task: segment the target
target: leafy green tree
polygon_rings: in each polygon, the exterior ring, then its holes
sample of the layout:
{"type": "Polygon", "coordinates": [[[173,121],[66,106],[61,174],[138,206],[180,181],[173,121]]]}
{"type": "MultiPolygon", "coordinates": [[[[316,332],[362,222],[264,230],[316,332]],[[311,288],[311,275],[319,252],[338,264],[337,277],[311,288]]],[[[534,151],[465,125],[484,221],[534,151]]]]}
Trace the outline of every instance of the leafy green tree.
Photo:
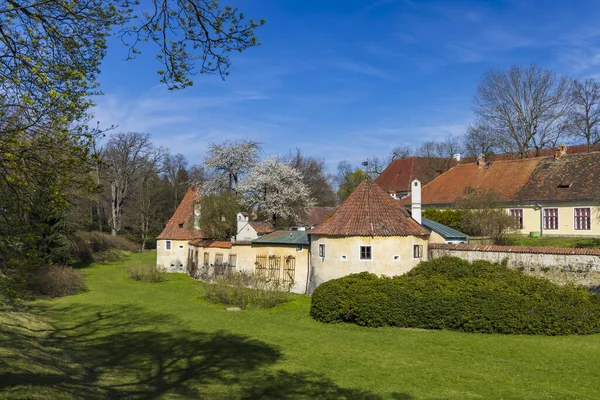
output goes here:
{"type": "Polygon", "coordinates": [[[346,201],[345,200],[354,190],[360,183],[368,177],[365,171],[359,168],[351,172],[347,172],[340,184],[337,193],[340,202],[346,201]]]}
{"type": "Polygon", "coordinates": [[[433,208],[427,208],[423,210],[423,217],[430,219],[457,230],[462,232],[463,226],[463,221],[465,212],[462,210],[450,209],[446,209],[442,210],[433,208]]]}
{"type": "Polygon", "coordinates": [[[200,208],[199,227],[208,237],[218,240],[228,240],[236,234],[237,226],[236,214],[241,210],[238,195],[232,192],[227,191],[220,194],[210,194],[202,197],[200,201],[200,208]]]}
{"type": "MultiPolygon", "coordinates": [[[[219,6],[218,1],[198,0],[153,0],[143,3],[131,0],[50,1],[46,0],[6,0],[0,4],[0,209],[0,284],[3,288],[0,297],[18,297],[28,267],[48,261],[41,248],[57,246],[60,220],[72,204],[75,189],[91,188],[92,150],[95,136],[101,133],[87,127],[86,122],[90,120],[91,95],[97,95],[99,67],[106,53],[107,37],[118,34],[129,49],[129,58],[135,58],[144,42],[157,46],[157,59],[164,65],[159,71],[162,82],[170,89],[180,89],[192,85],[193,74],[218,74],[224,79],[231,64],[228,54],[233,51],[239,52],[259,44],[253,30],[264,22],[249,21],[235,8],[219,6]],[[39,196],[42,190],[46,191],[43,200],[39,196]]],[[[116,218],[113,229],[118,231],[120,218],[116,218]]]]}

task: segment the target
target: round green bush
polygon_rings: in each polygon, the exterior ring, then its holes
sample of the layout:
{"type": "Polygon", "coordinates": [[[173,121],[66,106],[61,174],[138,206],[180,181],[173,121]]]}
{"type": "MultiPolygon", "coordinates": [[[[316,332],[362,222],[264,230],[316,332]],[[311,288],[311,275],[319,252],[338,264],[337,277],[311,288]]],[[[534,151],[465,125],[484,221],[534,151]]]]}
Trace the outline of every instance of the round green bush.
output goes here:
{"type": "Polygon", "coordinates": [[[310,314],[316,320],[329,323],[348,322],[370,327],[391,326],[433,329],[447,329],[465,332],[556,335],[600,333],[600,297],[588,292],[585,288],[573,285],[559,286],[547,280],[529,276],[501,265],[484,261],[468,262],[457,258],[446,257],[422,263],[405,275],[393,277],[378,277],[374,274],[364,273],[351,275],[321,284],[313,293],[310,314]]]}

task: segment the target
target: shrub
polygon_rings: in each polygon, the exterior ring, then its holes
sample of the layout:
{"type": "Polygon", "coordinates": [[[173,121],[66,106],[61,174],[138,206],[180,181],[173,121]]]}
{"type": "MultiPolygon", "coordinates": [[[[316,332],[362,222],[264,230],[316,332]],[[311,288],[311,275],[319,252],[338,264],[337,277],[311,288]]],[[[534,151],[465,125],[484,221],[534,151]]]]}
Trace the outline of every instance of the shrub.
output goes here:
{"type": "Polygon", "coordinates": [[[34,293],[54,297],[59,297],[76,294],[85,290],[85,283],[83,275],[80,271],[68,266],[49,266],[31,271],[28,283],[30,288],[34,293]]]}
{"type": "Polygon", "coordinates": [[[289,285],[244,271],[239,271],[213,278],[211,282],[205,284],[206,295],[206,299],[214,303],[239,307],[243,309],[252,308],[272,308],[289,300],[289,285]]]}
{"type": "Polygon", "coordinates": [[[456,258],[446,257],[420,264],[404,276],[380,278],[371,274],[357,274],[324,283],[315,290],[312,297],[311,317],[323,322],[350,322],[365,326],[393,326],[432,329],[448,329],[466,332],[516,334],[538,334],[549,335],[588,334],[600,332],[600,297],[589,293],[585,288],[571,285],[560,286],[543,279],[528,276],[502,265],[481,261],[471,263],[456,258]]]}
{"type": "Polygon", "coordinates": [[[72,247],[71,251],[73,258],[77,261],[109,261],[114,259],[114,255],[111,251],[118,250],[132,252],[139,252],[139,246],[124,237],[111,235],[94,231],[92,232],[76,232],[71,238],[72,247]]]}
{"type": "Polygon", "coordinates": [[[130,274],[130,278],[137,281],[142,281],[155,283],[163,281],[162,275],[153,262],[148,262],[137,261],[130,263],[127,267],[130,274]]]}

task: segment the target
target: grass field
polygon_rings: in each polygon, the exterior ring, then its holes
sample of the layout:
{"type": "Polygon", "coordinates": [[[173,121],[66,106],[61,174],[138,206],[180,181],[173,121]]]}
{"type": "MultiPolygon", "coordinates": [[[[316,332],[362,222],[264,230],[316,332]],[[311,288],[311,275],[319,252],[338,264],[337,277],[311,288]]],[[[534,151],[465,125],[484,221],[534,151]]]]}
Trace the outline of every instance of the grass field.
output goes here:
{"type": "Polygon", "coordinates": [[[444,331],[429,331],[388,328],[364,328],[353,325],[327,325],[313,321],[308,314],[311,299],[301,295],[277,309],[230,312],[203,300],[203,286],[183,275],[168,275],[166,281],[155,283],[131,281],[124,266],[135,258],[153,259],[154,253],[130,256],[114,263],[95,264],[83,269],[89,289],[86,293],[56,300],[36,301],[24,312],[0,311],[0,398],[11,399],[198,398],[223,399],[588,399],[597,399],[600,394],[600,335],[581,337],[545,337],[466,334],[444,331]]]}
{"type": "Polygon", "coordinates": [[[581,248],[600,248],[600,238],[563,237],[542,237],[534,238],[526,236],[512,236],[508,238],[508,245],[527,246],[550,247],[581,248]]]}

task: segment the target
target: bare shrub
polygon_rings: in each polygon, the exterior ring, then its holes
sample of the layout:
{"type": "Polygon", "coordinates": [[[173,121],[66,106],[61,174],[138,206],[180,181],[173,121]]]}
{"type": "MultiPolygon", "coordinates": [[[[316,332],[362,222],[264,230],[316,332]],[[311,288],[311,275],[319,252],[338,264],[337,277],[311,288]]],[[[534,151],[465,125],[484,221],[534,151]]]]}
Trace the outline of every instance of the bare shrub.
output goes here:
{"type": "Polygon", "coordinates": [[[32,291],[36,294],[44,295],[52,297],[61,297],[76,294],[82,292],[86,289],[83,275],[80,271],[68,266],[48,266],[32,271],[28,283],[32,291]]]}
{"type": "Polygon", "coordinates": [[[142,281],[154,283],[161,282],[163,279],[161,273],[153,262],[148,262],[136,261],[129,264],[127,268],[130,274],[130,278],[137,281],[142,281]]]}
{"type": "Polygon", "coordinates": [[[111,235],[94,231],[92,232],[77,232],[71,237],[72,247],[72,254],[75,260],[80,261],[113,261],[115,257],[111,252],[117,250],[132,252],[139,252],[139,246],[128,239],[124,237],[111,235]]]}
{"type": "Polygon", "coordinates": [[[235,306],[245,309],[250,308],[271,308],[288,301],[290,296],[289,292],[291,284],[263,277],[250,272],[240,271],[214,277],[207,282],[206,287],[206,299],[214,303],[235,306]]]}

